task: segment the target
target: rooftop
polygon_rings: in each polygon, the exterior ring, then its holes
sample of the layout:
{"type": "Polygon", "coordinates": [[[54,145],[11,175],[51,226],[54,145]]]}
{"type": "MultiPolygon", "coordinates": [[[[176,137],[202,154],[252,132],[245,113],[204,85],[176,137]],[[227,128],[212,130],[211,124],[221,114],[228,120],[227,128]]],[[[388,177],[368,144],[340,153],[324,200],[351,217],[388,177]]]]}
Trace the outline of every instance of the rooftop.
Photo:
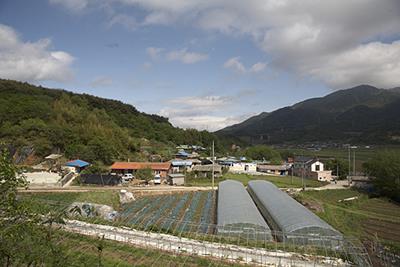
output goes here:
{"type": "Polygon", "coordinates": [[[171,162],[115,162],[111,167],[111,169],[118,170],[133,170],[150,168],[153,170],[169,170],[171,166],[171,162]]]}
{"type": "Polygon", "coordinates": [[[87,162],[79,159],[75,160],[73,160],[66,163],[65,165],[71,167],[79,167],[81,168],[89,165],[91,164],[87,162]]]}

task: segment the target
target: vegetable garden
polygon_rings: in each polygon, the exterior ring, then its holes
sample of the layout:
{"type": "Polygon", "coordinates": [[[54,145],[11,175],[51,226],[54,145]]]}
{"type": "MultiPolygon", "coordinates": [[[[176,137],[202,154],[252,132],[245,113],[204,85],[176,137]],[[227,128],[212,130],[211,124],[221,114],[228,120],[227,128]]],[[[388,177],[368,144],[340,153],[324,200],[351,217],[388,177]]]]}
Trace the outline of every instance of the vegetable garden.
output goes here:
{"type": "Polygon", "coordinates": [[[213,233],[214,229],[210,229],[209,225],[215,225],[216,195],[215,191],[200,191],[198,192],[180,193],[176,194],[152,196],[141,198],[134,202],[123,205],[121,213],[119,217],[119,223],[127,225],[132,225],[136,228],[141,228],[148,229],[150,228],[163,230],[167,232],[173,231],[184,232],[213,233]]]}

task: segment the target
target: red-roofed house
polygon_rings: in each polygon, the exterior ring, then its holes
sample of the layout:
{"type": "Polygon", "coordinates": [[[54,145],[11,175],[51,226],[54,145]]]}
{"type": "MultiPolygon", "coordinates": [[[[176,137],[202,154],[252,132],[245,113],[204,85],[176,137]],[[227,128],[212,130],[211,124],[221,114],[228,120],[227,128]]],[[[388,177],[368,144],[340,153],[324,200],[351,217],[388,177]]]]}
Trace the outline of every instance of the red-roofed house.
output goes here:
{"type": "Polygon", "coordinates": [[[160,175],[161,178],[166,178],[169,173],[170,173],[171,167],[171,163],[169,162],[115,162],[111,167],[112,172],[115,173],[119,174],[132,173],[134,176],[136,171],[140,169],[144,169],[148,168],[152,169],[154,175],[160,175]]]}

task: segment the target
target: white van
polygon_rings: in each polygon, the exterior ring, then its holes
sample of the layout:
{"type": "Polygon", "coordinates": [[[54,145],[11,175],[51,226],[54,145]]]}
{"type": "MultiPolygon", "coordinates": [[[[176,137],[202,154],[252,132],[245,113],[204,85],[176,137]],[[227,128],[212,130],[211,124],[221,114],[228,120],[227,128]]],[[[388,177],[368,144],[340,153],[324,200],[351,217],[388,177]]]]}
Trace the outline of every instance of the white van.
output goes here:
{"type": "Polygon", "coordinates": [[[127,173],[122,176],[122,180],[125,182],[127,182],[133,179],[134,177],[131,173],[127,173]]]}
{"type": "Polygon", "coordinates": [[[158,174],[154,176],[154,184],[161,184],[161,178],[159,174],[158,174]]]}

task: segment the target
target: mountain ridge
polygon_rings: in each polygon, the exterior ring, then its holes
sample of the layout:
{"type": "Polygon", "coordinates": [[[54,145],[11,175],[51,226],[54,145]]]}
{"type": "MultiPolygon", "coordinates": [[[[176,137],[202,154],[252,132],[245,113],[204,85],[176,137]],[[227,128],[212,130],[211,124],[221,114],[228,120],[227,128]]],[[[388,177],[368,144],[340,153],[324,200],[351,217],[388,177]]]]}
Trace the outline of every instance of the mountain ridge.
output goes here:
{"type": "Polygon", "coordinates": [[[400,135],[400,119],[395,115],[400,114],[400,91],[398,87],[391,89],[381,89],[368,85],[362,85],[351,88],[335,91],[323,97],[313,98],[302,101],[291,106],[284,107],[269,113],[261,113],[241,123],[230,126],[215,132],[219,137],[234,137],[253,144],[267,144],[312,142],[317,141],[325,142],[329,141],[379,143],[388,143],[395,142],[400,135]]]}
{"type": "Polygon", "coordinates": [[[17,148],[26,147],[35,147],[35,152],[39,157],[54,152],[62,152],[69,158],[80,158],[91,162],[98,161],[108,164],[115,160],[142,159],[144,154],[165,154],[165,158],[168,158],[177,144],[190,144],[208,146],[215,139],[218,148],[219,142],[215,135],[206,131],[199,131],[192,129],[186,130],[172,126],[168,119],[157,115],[140,112],[135,107],[117,100],[107,99],[85,94],[80,94],[58,89],[51,89],[11,80],[0,79],[0,144],[10,144],[17,148]]]}

